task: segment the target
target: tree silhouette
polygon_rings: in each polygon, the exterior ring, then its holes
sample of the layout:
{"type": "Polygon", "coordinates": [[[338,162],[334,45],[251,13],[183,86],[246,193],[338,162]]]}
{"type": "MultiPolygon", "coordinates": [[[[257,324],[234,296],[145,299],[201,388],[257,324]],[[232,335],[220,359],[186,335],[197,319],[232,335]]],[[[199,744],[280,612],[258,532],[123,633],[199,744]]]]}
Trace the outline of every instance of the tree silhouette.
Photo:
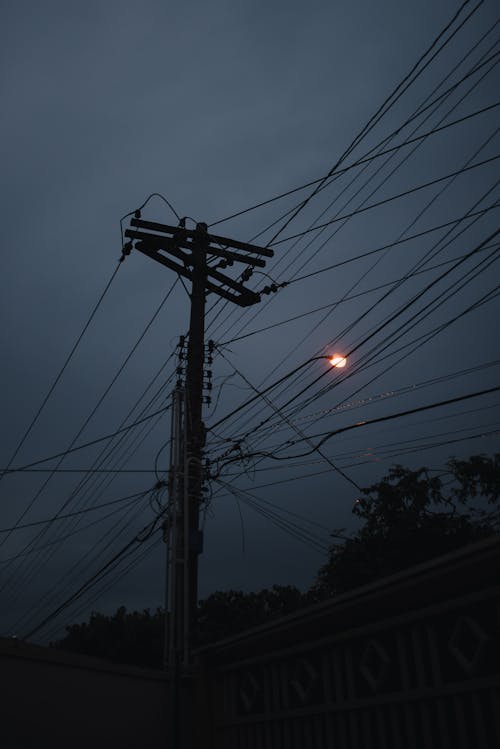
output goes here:
{"type": "Polygon", "coordinates": [[[498,505],[500,486],[499,464],[500,454],[491,457],[473,456],[467,460],[449,460],[446,472],[434,476],[426,467],[413,471],[398,465],[394,466],[381,481],[363,490],[363,495],[355,502],[353,513],[364,522],[361,528],[347,542],[332,544],[328,561],[319,571],[311,592],[313,599],[329,597],[394,573],[498,532],[500,528],[500,516],[498,505]]]}
{"type": "MultiPolygon", "coordinates": [[[[216,591],[200,602],[198,612],[198,643],[202,645],[219,640],[294,611],[306,604],[334,596],[499,532],[500,453],[492,457],[473,456],[467,460],[450,460],[444,472],[437,474],[426,468],[411,470],[398,465],[392,467],[382,480],[363,490],[363,495],[354,503],[353,512],[362,522],[360,529],[344,542],[332,544],[328,560],[320,569],[310,590],[303,594],[294,586],[275,586],[255,592],[244,592],[240,590],[216,591]]],[[[128,612],[121,606],[112,617],[93,612],[88,622],[69,626],[65,637],[54,644],[55,647],[137,665],[160,667],[162,658],[164,611],[128,612]]]]}

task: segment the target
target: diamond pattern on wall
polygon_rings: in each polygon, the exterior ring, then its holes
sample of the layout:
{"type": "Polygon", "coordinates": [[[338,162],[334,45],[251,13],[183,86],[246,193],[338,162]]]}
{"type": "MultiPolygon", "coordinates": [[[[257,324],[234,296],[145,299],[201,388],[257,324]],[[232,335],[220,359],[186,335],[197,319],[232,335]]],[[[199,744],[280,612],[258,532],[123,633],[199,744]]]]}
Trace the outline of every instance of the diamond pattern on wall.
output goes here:
{"type": "Polygon", "coordinates": [[[489,639],[489,637],[478,623],[471,616],[460,616],[454,627],[448,644],[448,648],[457,661],[467,673],[472,673],[477,667],[483,654],[486,643],[489,639]]]}
{"type": "Polygon", "coordinates": [[[290,684],[295,693],[302,704],[306,704],[309,700],[312,691],[319,676],[318,672],[311,662],[305,658],[301,658],[297,663],[294,669],[290,684]]]}
{"type": "Polygon", "coordinates": [[[360,670],[363,675],[370,686],[374,691],[378,691],[382,685],[386,677],[390,662],[390,657],[384,647],[376,641],[372,639],[367,645],[360,659],[360,670]]]}
{"type": "Polygon", "coordinates": [[[255,677],[250,672],[246,672],[243,676],[240,682],[239,689],[239,695],[243,708],[245,712],[251,712],[256,702],[256,700],[261,690],[261,688],[255,677]]]}

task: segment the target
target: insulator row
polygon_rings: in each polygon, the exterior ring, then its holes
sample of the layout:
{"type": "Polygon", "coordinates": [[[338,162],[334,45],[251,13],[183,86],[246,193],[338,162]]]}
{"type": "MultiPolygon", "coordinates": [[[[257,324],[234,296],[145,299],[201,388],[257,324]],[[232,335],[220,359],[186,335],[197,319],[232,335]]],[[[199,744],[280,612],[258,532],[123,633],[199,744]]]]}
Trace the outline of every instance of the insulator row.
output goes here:
{"type": "Polygon", "coordinates": [[[265,286],[261,291],[260,293],[263,294],[267,294],[274,293],[278,290],[278,286],[274,283],[269,286],[265,286]]]}
{"type": "Polygon", "coordinates": [[[233,259],[229,258],[225,258],[220,261],[219,262],[215,267],[224,269],[228,267],[229,266],[230,267],[234,265],[234,263],[233,259]]]}

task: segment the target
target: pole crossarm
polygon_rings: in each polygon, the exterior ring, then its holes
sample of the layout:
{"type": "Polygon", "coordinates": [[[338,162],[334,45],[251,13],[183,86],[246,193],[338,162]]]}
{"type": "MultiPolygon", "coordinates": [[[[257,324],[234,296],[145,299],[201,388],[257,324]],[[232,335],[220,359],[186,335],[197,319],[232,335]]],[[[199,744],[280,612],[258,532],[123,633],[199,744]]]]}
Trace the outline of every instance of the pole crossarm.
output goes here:
{"type": "MultiPolygon", "coordinates": [[[[135,240],[142,240],[174,254],[180,248],[193,250],[193,242],[185,240],[182,236],[185,230],[177,230],[177,234],[172,237],[159,234],[153,234],[142,231],[126,230],[125,237],[135,240]]],[[[267,261],[248,255],[242,255],[222,247],[215,247],[211,244],[207,250],[208,254],[216,256],[228,261],[227,264],[231,265],[235,262],[240,262],[257,267],[265,267],[267,261]]]]}
{"type": "MultiPolygon", "coordinates": [[[[197,229],[192,230],[182,227],[176,227],[156,222],[147,221],[142,219],[132,218],[130,222],[131,226],[144,229],[166,235],[171,235],[175,236],[177,240],[188,243],[187,244],[178,245],[190,248],[191,244],[187,240],[197,241],[199,234],[197,229]]],[[[223,245],[223,249],[231,248],[253,253],[259,255],[270,258],[274,256],[273,250],[237,240],[207,233],[206,237],[210,245],[214,244],[223,245]]],[[[217,248],[210,247],[209,250],[211,252],[217,248]]]]}
{"type": "MultiPolygon", "coordinates": [[[[132,219],[130,224],[138,229],[126,229],[125,236],[136,243],[134,248],[186,278],[192,281],[195,253],[199,250],[200,230],[189,230],[182,227],[173,227],[155,222],[132,219]],[[167,257],[164,252],[181,261],[182,265],[167,257]]],[[[242,255],[226,248],[213,247],[212,242],[221,240],[229,246],[237,246],[250,252],[272,255],[273,251],[221,237],[205,234],[204,238],[206,254],[222,258],[222,265],[214,267],[206,265],[206,289],[242,307],[250,306],[260,301],[260,295],[244,286],[241,282],[235,280],[220,272],[217,267],[224,267],[239,262],[256,267],[265,267],[265,260],[247,255],[242,255]]]]}

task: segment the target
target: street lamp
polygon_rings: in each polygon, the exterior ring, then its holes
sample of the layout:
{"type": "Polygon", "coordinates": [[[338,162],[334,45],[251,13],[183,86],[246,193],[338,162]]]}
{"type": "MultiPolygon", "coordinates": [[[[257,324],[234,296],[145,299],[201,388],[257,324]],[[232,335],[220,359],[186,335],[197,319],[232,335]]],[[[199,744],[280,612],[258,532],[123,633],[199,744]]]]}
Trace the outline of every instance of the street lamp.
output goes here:
{"type": "Polygon", "coordinates": [[[334,354],[333,356],[329,357],[329,361],[332,366],[333,367],[338,368],[342,368],[346,366],[347,361],[346,357],[343,356],[339,354],[334,354]]]}

